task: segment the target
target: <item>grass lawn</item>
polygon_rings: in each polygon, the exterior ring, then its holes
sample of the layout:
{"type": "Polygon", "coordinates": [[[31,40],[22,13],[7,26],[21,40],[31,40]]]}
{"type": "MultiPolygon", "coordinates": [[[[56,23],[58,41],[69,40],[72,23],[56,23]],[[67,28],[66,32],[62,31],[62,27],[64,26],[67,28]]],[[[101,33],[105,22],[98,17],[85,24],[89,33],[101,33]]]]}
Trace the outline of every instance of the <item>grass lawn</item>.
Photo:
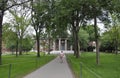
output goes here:
{"type": "Polygon", "coordinates": [[[46,56],[43,55],[39,58],[37,58],[35,54],[29,54],[29,53],[26,55],[22,55],[17,57],[14,55],[6,55],[2,56],[3,58],[2,59],[3,65],[0,65],[0,78],[8,78],[10,77],[8,77],[9,75],[10,63],[11,65],[11,73],[10,78],[15,78],[21,78],[27,74],[42,66],[47,63],[54,58],[56,57],[53,55],[44,55],[46,56]]]}
{"type": "Polygon", "coordinates": [[[81,75],[82,77],[83,78],[120,78],[120,54],[116,55],[115,54],[101,53],[100,56],[100,65],[96,65],[96,54],[91,52],[86,52],[82,53],[80,58],[78,59],[77,59],[72,55],[68,55],[68,61],[72,69],[74,74],[75,74],[76,78],[80,78],[81,75]],[[81,69],[80,62],[82,66],[82,72],[81,70],[81,69]],[[82,76],[81,74],[82,73],[82,76]]]}

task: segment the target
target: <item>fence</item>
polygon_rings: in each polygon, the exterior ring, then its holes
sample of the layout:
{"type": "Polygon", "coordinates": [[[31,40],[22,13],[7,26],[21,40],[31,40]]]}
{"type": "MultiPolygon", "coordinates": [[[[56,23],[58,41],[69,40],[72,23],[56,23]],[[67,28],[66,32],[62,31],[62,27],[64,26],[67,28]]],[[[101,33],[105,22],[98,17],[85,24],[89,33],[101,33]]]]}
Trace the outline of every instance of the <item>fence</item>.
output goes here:
{"type": "MultiPolygon", "coordinates": [[[[31,69],[32,67],[32,71],[33,70],[39,67],[41,64],[39,60],[40,59],[35,59],[34,61],[32,60],[33,61],[22,62],[16,63],[6,64],[0,65],[0,78],[15,78],[19,75],[21,74],[23,75],[27,74],[24,72],[29,72],[31,69]],[[20,69],[21,69],[21,70],[20,71],[20,69]],[[25,69],[25,70],[24,71],[24,69],[25,69]],[[18,74],[15,74],[16,73],[18,74]]],[[[45,62],[45,61],[44,60],[44,62],[45,62]]]]}
{"type": "Polygon", "coordinates": [[[69,59],[69,63],[74,63],[70,65],[75,65],[71,67],[75,67],[72,69],[74,74],[75,74],[75,78],[101,78],[103,77],[96,72],[91,69],[93,68],[90,68],[83,63],[81,61],[78,66],[78,63],[73,61],[71,60],[73,59],[69,59]],[[78,69],[79,69],[79,70],[78,71],[78,69]]]}

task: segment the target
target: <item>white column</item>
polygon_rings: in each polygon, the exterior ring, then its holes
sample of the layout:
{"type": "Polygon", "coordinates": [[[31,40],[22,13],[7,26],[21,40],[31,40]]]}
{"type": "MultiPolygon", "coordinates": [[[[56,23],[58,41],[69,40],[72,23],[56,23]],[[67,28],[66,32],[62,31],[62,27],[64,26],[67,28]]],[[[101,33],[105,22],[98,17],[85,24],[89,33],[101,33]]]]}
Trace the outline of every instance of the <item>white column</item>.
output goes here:
{"type": "Polygon", "coordinates": [[[72,52],[73,49],[73,46],[71,44],[70,48],[72,52]]]}
{"type": "Polygon", "coordinates": [[[56,50],[56,44],[54,39],[53,44],[53,50],[56,50]]]}
{"type": "Polygon", "coordinates": [[[65,39],[65,50],[67,50],[67,39],[65,39]]]}
{"type": "Polygon", "coordinates": [[[61,50],[61,38],[59,38],[59,50],[61,50]]]}

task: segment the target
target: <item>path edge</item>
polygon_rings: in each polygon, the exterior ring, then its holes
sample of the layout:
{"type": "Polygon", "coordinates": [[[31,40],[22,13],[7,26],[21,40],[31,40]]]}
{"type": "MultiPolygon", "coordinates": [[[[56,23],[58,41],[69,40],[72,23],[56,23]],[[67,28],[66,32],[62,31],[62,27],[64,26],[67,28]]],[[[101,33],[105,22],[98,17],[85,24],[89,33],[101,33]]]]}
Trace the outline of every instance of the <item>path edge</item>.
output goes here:
{"type": "Polygon", "coordinates": [[[73,78],[77,78],[75,75],[75,73],[72,68],[72,67],[69,62],[67,57],[66,60],[66,61],[71,73],[72,73],[73,78]]]}

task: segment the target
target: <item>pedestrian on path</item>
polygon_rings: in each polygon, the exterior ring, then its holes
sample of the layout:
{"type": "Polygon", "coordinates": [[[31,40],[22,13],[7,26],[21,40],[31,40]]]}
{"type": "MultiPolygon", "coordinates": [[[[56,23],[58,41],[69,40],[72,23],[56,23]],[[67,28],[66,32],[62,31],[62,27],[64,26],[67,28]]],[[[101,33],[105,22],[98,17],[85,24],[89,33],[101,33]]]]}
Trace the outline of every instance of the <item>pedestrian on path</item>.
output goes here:
{"type": "Polygon", "coordinates": [[[60,62],[63,63],[63,59],[65,55],[62,50],[59,55],[60,59],[60,62]]]}

